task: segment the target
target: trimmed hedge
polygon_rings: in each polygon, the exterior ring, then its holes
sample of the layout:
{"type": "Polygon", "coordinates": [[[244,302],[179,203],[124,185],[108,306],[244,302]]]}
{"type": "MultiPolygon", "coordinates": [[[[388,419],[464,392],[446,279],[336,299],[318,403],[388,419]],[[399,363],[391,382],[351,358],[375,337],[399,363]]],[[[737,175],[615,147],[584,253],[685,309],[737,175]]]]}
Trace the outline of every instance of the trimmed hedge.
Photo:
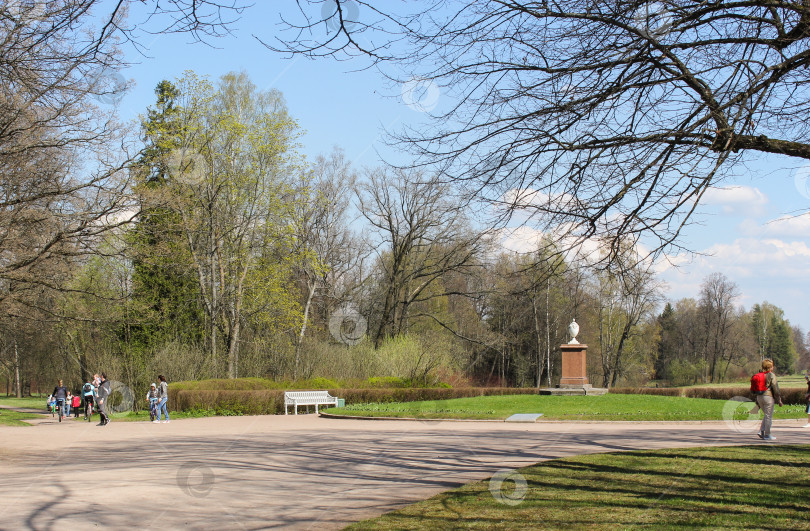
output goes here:
{"type": "MultiPolygon", "coordinates": [[[[205,410],[212,410],[219,414],[251,415],[272,414],[284,414],[284,390],[266,389],[242,390],[229,390],[181,389],[169,387],[169,404],[172,411],[205,410]]],[[[425,401],[481,396],[537,394],[537,388],[469,388],[406,388],[372,389],[329,389],[330,394],[346,400],[348,404],[425,401]]]]}
{"type": "MultiPolygon", "coordinates": [[[[749,387],[741,386],[731,386],[729,387],[701,387],[679,388],[613,388],[608,392],[616,394],[642,394],[666,396],[677,396],[693,398],[700,398],[724,400],[728,400],[736,397],[744,397],[752,400],[754,399],[749,387]]],[[[782,399],[784,404],[789,405],[802,405],[806,403],[805,398],[805,389],[790,388],[781,390],[782,399]]]]}
{"type": "MultiPolygon", "coordinates": [[[[220,415],[255,415],[284,413],[284,391],[293,388],[279,389],[267,389],[265,381],[246,383],[243,379],[236,387],[257,386],[252,389],[189,389],[184,386],[169,385],[169,406],[172,411],[211,410],[220,415]]],[[[462,388],[387,388],[329,389],[330,394],[345,399],[347,404],[428,401],[480,396],[537,394],[536,388],[488,388],[466,387],[462,388]]],[[[677,388],[612,388],[609,393],[620,394],[640,394],[728,400],[737,397],[753,398],[748,387],[677,388]]],[[[788,405],[804,404],[805,389],[784,389],[782,393],[783,402],[788,405]]],[[[218,380],[225,388],[230,380],[218,380]]]]}

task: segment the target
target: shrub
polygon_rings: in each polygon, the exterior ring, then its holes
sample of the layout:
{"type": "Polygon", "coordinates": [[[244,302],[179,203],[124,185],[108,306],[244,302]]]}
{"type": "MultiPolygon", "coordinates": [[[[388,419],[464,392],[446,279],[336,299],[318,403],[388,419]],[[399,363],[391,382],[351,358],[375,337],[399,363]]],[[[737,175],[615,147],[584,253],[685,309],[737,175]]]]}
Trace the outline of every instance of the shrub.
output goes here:
{"type": "Polygon", "coordinates": [[[412,382],[408,379],[399,377],[386,376],[388,377],[372,377],[367,380],[369,387],[374,388],[400,388],[411,387],[412,382]]]}
{"type": "Polygon", "coordinates": [[[615,394],[633,394],[646,395],[669,396],[683,396],[683,389],[679,388],[651,388],[643,387],[641,388],[611,388],[608,392],[615,394]]]}
{"type": "MultiPolygon", "coordinates": [[[[284,414],[284,391],[279,389],[249,390],[227,390],[179,389],[175,387],[169,390],[169,404],[172,411],[212,410],[220,414],[256,415],[261,414],[284,414]]],[[[533,388],[395,388],[377,389],[369,388],[347,389],[329,389],[330,394],[345,399],[347,404],[428,401],[480,396],[503,395],[536,394],[537,390],[533,388]]]]}
{"type": "Polygon", "coordinates": [[[295,388],[306,389],[322,390],[341,387],[339,383],[333,380],[320,377],[302,381],[295,384],[295,388]]]}
{"type": "MultiPolygon", "coordinates": [[[[726,387],[705,387],[683,388],[616,388],[610,389],[610,393],[619,394],[640,394],[668,396],[680,396],[692,398],[700,398],[722,400],[727,400],[737,397],[744,397],[752,400],[754,399],[749,387],[745,386],[730,386],[726,387]]],[[[781,389],[783,403],[789,405],[806,404],[804,399],[805,393],[805,389],[781,389]]]]}

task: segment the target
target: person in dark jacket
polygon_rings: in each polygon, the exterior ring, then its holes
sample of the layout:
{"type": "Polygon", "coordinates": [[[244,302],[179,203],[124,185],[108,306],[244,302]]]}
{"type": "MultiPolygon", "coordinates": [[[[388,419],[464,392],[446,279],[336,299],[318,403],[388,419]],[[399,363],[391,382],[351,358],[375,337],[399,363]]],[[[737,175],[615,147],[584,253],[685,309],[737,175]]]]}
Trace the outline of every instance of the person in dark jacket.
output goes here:
{"type": "Polygon", "coordinates": [[[52,394],[53,397],[56,402],[58,408],[60,408],[61,414],[64,418],[66,416],[65,412],[65,408],[68,392],[66,388],[63,384],[63,380],[60,379],[52,394]]]}

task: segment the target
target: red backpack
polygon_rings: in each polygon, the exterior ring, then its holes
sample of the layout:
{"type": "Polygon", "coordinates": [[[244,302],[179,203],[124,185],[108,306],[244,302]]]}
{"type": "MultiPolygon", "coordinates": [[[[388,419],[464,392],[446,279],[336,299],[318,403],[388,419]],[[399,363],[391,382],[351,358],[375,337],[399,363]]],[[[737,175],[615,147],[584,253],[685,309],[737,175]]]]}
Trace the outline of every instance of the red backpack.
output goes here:
{"type": "Polygon", "coordinates": [[[767,389],[766,378],[766,372],[760,372],[753,375],[751,379],[751,385],[750,390],[754,393],[760,395],[764,393],[767,389]]]}

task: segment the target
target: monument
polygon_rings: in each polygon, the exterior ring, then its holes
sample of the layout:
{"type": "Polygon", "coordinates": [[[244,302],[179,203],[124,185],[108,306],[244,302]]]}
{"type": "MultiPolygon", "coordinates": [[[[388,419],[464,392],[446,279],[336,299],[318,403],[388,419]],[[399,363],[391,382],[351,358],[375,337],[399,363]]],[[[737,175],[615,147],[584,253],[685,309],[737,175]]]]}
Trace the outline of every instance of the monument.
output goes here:
{"type": "Polygon", "coordinates": [[[574,319],[567,329],[571,338],[568,343],[560,346],[562,357],[562,373],[559,385],[555,388],[540,389],[540,394],[549,395],[601,395],[607,393],[607,389],[601,388],[594,388],[587,380],[587,345],[579,343],[576,338],[579,332],[579,326],[574,319]]]}

